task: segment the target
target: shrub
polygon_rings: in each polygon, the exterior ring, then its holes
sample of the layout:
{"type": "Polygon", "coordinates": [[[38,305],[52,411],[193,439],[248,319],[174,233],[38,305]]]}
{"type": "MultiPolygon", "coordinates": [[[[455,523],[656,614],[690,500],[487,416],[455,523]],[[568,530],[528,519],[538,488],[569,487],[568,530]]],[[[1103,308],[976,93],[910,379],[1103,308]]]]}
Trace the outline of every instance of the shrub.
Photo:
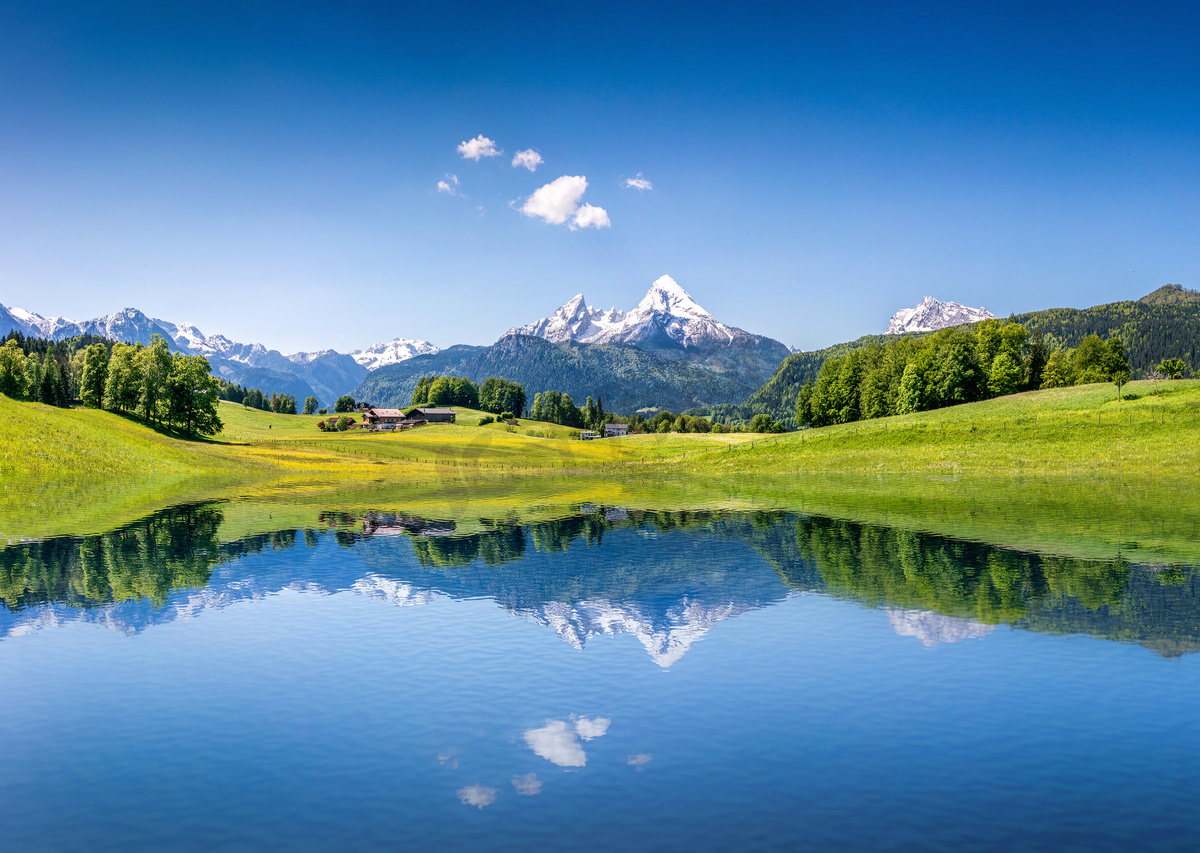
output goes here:
{"type": "Polygon", "coordinates": [[[495,418],[489,415],[480,418],[478,422],[478,426],[484,426],[493,423],[495,420],[495,418]]]}

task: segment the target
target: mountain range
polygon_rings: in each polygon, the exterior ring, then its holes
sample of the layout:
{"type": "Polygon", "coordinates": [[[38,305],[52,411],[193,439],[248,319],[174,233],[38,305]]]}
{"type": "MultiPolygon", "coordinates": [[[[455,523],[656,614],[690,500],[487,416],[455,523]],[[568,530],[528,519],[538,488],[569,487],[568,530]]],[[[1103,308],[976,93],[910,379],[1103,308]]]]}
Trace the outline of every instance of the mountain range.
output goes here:
{"type": "Polygon", "coordinates": [[[27,336],[59,340],[89,334],[123,342],[148,344],[155,333],[162,335],[172,351],[205,356],[213,367],[214,374],[232,383],[295,396],[298,401],[315,395],[323,406],[331,406],[337,398],[354,390],[373,369],[405,359],[419,353],[435,353],[439,348],[425,341],[402,339],[377,344],[365,350],[344,354],[331,350],[285,354],[256,343],[238,343],[220,334],[206,335],[194,325],[152,318],[135,308],[127,308],[113,314],[80,322],[57,316],[47,317],[21,308],[0,306],[0,337],[15,331],[27,336]]]}
{"type": "Polygon", "coordinates": [[[374,370],[355,393],[356,398],[387,406],[407,405],[418,380],[425,375],[463,375],[477,382],[493,375],[524,384],[530,401],[535,393],[554,389],[570,395],[578,403],[588,396],[601,398],[609,410],[630,413],[639,409],[656,407],[676,410],[744,401],[792,351],[781,342],[722,323],[699,305],[670,275],[654,280],[643,299],[630,311],[590,308],[581,293],[546,317],[511,330],[491,347],[457,346],[374,370]]]}

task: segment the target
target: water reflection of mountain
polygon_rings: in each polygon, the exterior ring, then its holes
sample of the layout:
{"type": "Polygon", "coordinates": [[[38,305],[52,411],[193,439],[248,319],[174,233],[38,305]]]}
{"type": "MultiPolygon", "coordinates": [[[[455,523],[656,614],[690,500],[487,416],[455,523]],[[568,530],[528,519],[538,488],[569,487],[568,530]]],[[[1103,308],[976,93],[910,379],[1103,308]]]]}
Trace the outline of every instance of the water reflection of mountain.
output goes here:
{"type": "Polygon", "coordinates": [[[313,529],[277,531],[223,543],[217,537],[224,517],[219,506],[177,507],[104,535],[23,544],[0,550],[0,638],[66,622],[89,621],[127,632],[291,588],[326,594],[348,590],[397,605],[423,604],[440,595],[491,599],[513,614],[548,627],[578,649],[598,635],[632,634],[662,667],[678,661],[697,640],[721,620],[780,601],[794,591],[816,591],[883,608],[897,633],[931,645],[987,635],[998,623],[1040,632],[1081,633],[1138,643],[1170,656],[1200,649],[1200,581],[1190,568],[1044,557],[896,529],[785,513],[645,512],[598,507],[527,525],[505,518],[453,522],[396,513],[360,515],[326,512],[313,529]]]}

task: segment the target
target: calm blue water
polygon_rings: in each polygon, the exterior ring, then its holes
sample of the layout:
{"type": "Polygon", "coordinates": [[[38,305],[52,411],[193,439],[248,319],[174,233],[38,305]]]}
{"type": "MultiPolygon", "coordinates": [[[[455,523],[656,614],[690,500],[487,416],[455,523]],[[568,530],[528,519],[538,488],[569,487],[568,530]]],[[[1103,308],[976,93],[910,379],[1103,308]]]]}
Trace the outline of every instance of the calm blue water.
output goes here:
{"type": "Polygon", "coordinates": [[[493,521],[474,526],[387,515],[366,518],[327,513],[309,528],[227,542],[219,506],[172,511],[108,536],[21,545],[0,554],[0,848],[7,850],[238,850],[427,849],[450,850],[1194,850],[1199,842],[1200,728],[1200,586],[1192,569],[1053,560],[933,537],[792,515],[642,514],[593,507],[540,526],[493,521]]]}

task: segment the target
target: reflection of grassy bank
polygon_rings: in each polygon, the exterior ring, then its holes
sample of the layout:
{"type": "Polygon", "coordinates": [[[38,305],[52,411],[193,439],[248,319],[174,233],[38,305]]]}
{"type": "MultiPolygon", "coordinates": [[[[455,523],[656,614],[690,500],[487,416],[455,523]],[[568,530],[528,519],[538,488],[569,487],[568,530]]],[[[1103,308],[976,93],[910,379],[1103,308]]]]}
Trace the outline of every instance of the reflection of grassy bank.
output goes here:
{"type": "Polygon", "coordinates": [[[519,508],[568,507],[590,502],[650,509],[781,508],[867,521],[1049,553],[1191,562],[1200,560],[1194,493],[1200,485],[1200,424],[1192,423],[1200,401],[1200,382],[1164,383],[1159,397],[1146,382],[1130,386],[1139,399],[1116,403],[1111,386],[1091,386],[1016,396],[957,408],[780,436],[655,435],[588,443],[539,436],[536,423],[515,434],[499,427],[433,426],[399,435],[326,434],[315,431],[316,417],[279,416],[222,405],[227,430],[219,442],[183,442],[106,412],[58,409],[0,399],[0,536],[15,537],[108,530],[163,506],[206,499],[233,499],[230,518],[245,517],[248,530],[260,513],[311,516],[323,509],[396,510],[436,518],[501,517],[519,508]]]}

